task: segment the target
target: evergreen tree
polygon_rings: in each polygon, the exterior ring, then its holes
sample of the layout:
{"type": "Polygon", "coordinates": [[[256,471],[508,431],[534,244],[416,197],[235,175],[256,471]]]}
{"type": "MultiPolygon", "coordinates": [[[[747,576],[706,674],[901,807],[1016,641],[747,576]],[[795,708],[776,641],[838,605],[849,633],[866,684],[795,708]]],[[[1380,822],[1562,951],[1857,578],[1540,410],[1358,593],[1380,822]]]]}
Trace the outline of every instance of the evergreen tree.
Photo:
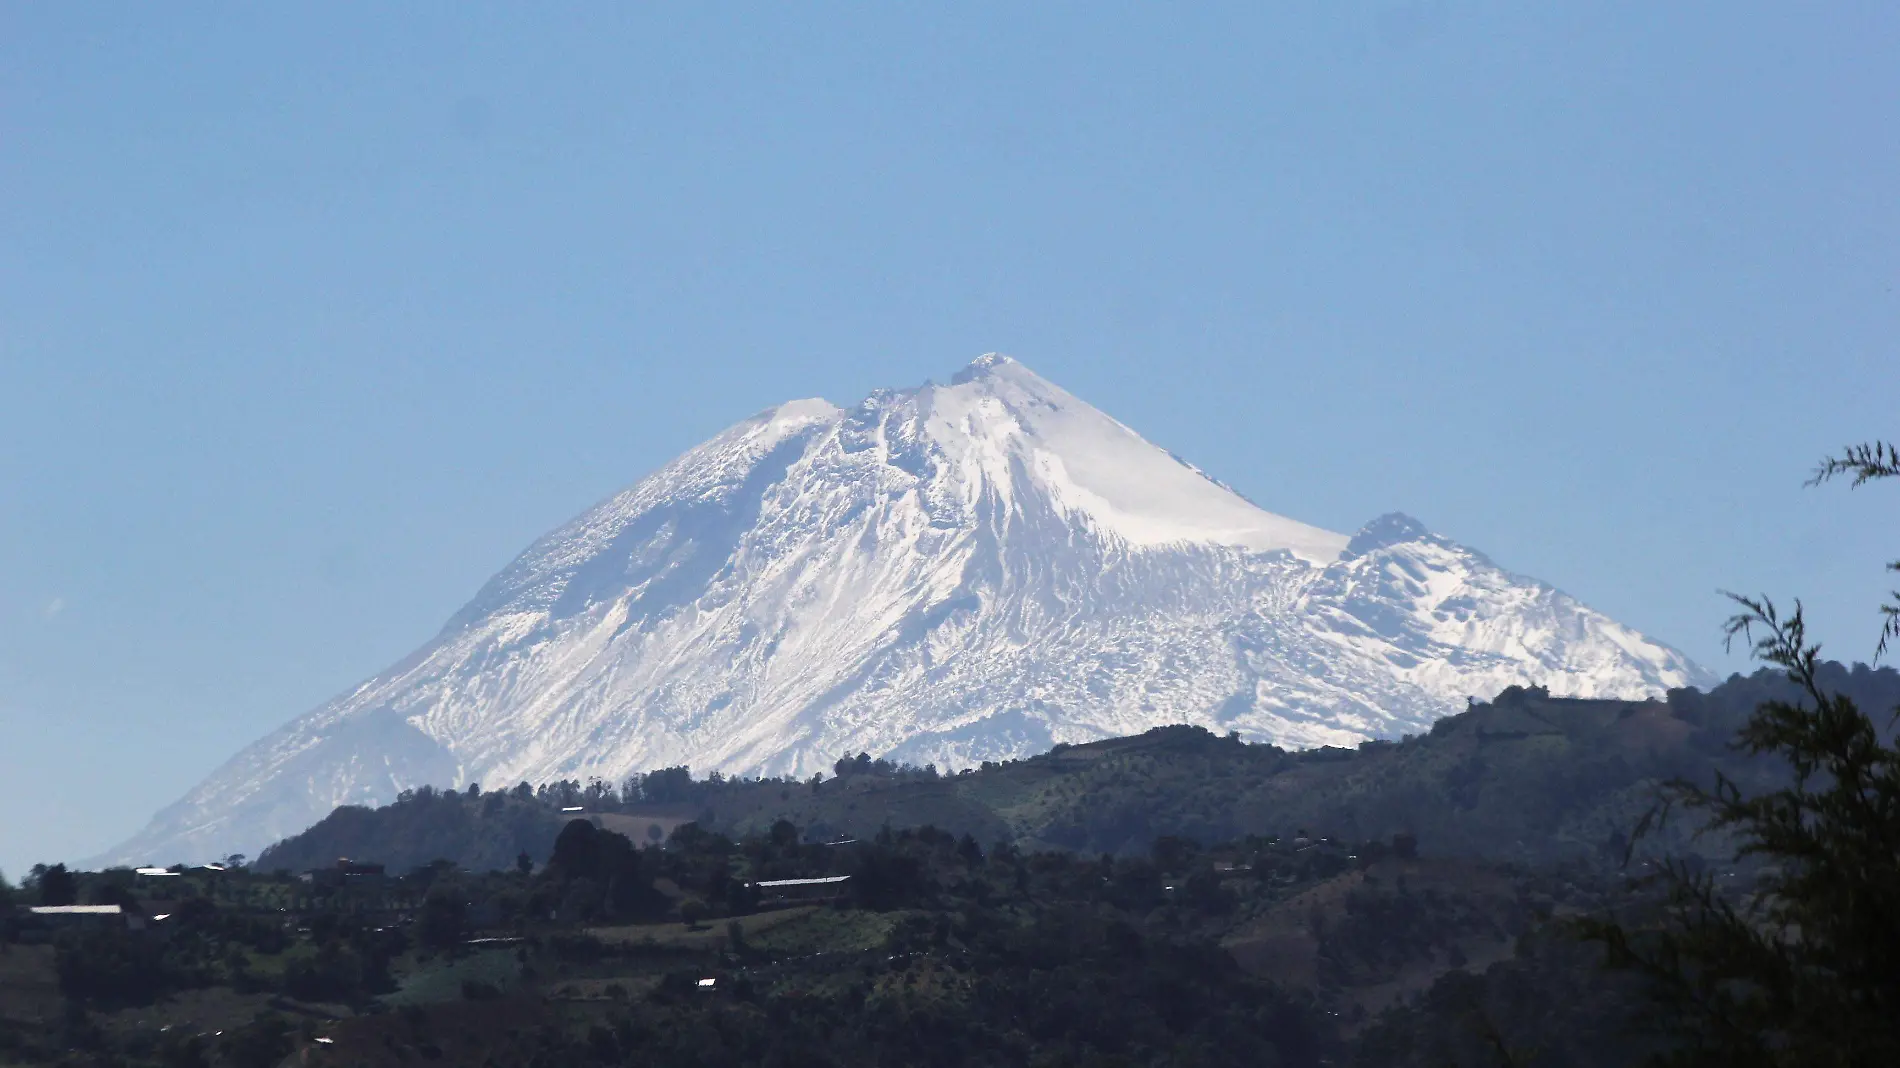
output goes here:
{"type": "MultiPolygon", "coordinates": [[[[1818,485],[1839,477],[1850,477],[1850,487],[1857,488],[1873,480],[1900,477],[1900,449],[1890,442],[1877,442],[1847,447],[1841,457],[1829,457],[1819,466],[1808,484],[1818,485]]],[[[1886,621],[1881,630],[1875,657],[1885,654],[1890,639],[1900,638],[1900,590],[1890,591],[1888,601],[1880,607],[1886,621]]],[[[1900,572],[1900,560],[1886,564],[1889,572],[1900,572]]]]}
{"type": "Polygon", "coordinates": [[[460,943],[466,933],[466,906],[459,892],[453,888],[431,890],[418,915],[416,925],[418,940],[424,948],[438,951],[452,949],[460,943]]]}
{"type": "MultiPolygon", "coordinates": [[[[1900,1065],[1900,752],[1865,710],[1820,683],[1819,645],[1810,642],[1800,604],[1785,618],[1768,598],[1734,597],[1743,610],[1727,623],[1728,636],[1750,642],[1754,656],[1784,669],[1797,695],[1761,703],[1733,744],[1745,753],[1783,757],[1794,774],[1792,786],[1748,797],[1719,772],[1712,788],[1680,780],[1668,784],[1665,803],[1638,827],[1639,837],[1679,806],[1706,816],[1708,830],[1735,835],[1739,858],[1765,863],[1753,894],[1740,898],[1719,888],[1714,873],[1677,860],[1665,864],[1666,920],[1661,925],[1630,928],[1609,920],[1587,923],[1585,932],[1605,944],[1613,964],[1643,972],[1684,1031],[1663,1061],[1686,1066],[1900,1065]]],[[[1854,485],[1900,475],[1900,455],[1891,444],[1874,444],[1825,461],[1811,483],[1851,474],[1854,485]]],[[[1900,593],[1886,606],[1878,652],[1900,633],[1900,593]]]]}
{"type": "Polygon", "coordinates": [[[77,884],[73,875],[62,862],[51,865],[34,865],[28,880],[36,890],[40,906],[59,906],[75,904],[77,900],[77,884]]]}

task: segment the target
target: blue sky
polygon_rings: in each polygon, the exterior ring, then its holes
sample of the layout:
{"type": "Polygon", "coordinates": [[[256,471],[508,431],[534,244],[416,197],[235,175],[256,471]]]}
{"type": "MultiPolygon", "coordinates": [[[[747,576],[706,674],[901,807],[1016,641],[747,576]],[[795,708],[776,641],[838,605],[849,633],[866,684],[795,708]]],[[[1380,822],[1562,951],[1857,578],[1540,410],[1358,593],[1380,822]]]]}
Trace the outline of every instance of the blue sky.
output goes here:
{"type": "Polygon", "coordinates": [[[1837,656],[1866,658],[1900,494],[1800,488],[1812,461],[1850,440],[1894,435],[1900,313],[1900,17],[1890,5],[1201,5],[603,6],[353,5],[85,6],[5,3],[0,14],[0,870],[89,854],[128,834],[243,745],[410,651],[530,539],[731,422],[783,399],[941,381],[978,353],[1001,349],[1278,512],[1344,532],[1395,508],[1725,670],[1746,665],[1720,649],[1721,587],[1805,597],[1837,656]]]}

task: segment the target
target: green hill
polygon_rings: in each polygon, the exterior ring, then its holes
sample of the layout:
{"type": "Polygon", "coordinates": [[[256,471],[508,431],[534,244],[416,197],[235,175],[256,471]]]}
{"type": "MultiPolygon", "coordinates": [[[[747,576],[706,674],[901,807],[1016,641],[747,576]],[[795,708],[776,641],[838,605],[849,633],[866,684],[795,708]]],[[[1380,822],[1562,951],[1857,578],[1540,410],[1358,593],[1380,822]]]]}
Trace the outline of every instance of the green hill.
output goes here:
{"type": "MultiPolygon", "coordinates": [[[[1736,755],[1728,741],[1757,704],[1787,687],[1777,672],[1732,677],[1711,691],[1677,690],[1658,702],[1571,700],[1517,687],[1438,723],[1424,736],[1300,752],[1249,744],[1186,726],[1054,750],[1032,758],[949,775],[866,760],[839,762],[843,774],[820,781],[692,779],[676,768],[620,786],[570,783],[471,798],[465,793],[419,791],[381,810],[346,808],[266,852],[257,865],[262,869],[316,867],[343,856],[385,862],[400,871],[441,858],[475,870],[510,866],[519,852],[545,857],[570,802],[619,829],[642,819],[667,828],[686,818],[725,833],[745,834],[786,818],[820,839],[868,836],[882,827],[932,826],[980,840],[1086,853],[1140,854],[1162,835],[1214,842],[1254,835],[1381,839],[1409,833],[1429,855],[1533,864],[1619,860],[1627,832],[1651,803],[1657,783],[1676,775],[1707,782],[1718,769],[1748,789],[1775,785],[1782,773],[1776,765],[1736,755]]],[[[1900,707],[1900,672],[1832,665],[1824,681],[1869,708],[1900,707]]],[[[1650,843],[1668,849],[1696,848],[1682,827],[1650,843]]],[[[1719,856],[1719,842],[1699,845],[1719,856]]]]}

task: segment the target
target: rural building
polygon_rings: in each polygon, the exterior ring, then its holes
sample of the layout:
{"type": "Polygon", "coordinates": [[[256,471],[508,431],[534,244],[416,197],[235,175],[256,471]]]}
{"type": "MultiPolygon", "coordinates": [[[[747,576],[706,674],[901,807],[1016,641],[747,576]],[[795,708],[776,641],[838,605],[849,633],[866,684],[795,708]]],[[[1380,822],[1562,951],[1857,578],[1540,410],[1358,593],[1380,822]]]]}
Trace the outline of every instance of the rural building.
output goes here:
{"type": "Polygon", "coordinates": [[[29,909],[30,913],[37,916],[57,918],[76,917],[118,917],[124,915],[125,911],[119,904],[108,905],[78,905],[36,906],[29,909]]]}
{"type": "Polygon", "coordinates": [[[385,877],[385,865],[378,863],[360,863],[341,857],[332,868],[311,869],[298,877],[303,881],[321,887],[338,887],[346,885],[362,885],[382,882],[385,877]]]}
{"type": "Polygon", "coordinates": [[[90,925],[111,926],[123,925],[133,929],[144,929],[147,919],[142,913],[128,910],[117,904],[104,905],[82,905],[36,906],[25,910],[30,917],[44,927],[86,926],[90,925]]]}
{"type": "Polygon", "coordinates": [[[831,900],[843,894],[850,877],[846,875],[824,877],[760,881],[749,884],[760,893],[761,903],[807,902],[831,900]]]}

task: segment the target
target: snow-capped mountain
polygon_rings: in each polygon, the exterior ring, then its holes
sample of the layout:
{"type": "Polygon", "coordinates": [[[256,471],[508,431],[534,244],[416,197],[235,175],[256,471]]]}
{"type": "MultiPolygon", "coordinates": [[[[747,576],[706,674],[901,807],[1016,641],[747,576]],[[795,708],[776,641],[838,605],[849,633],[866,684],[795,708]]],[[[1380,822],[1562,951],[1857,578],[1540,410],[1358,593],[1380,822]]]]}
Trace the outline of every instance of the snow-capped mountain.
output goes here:
{"type": "Polygon", "coordinates": [[[1379,518],[1350,538],[1269,513],[1005,356],[981,357],[946,385],[875,393],[849,410],[818,400],[792,401],[743,421],[532,545],[411,657],[244,750],[113,854],[114,859],[166,861],[258,847],[307,826],[339,804],[387,802],[404,787],[608,777],[682,763],[702,772],[811,774],[859,750],[948,768],[1185,721],[1291,746],[1344,744],[1411,731],[1513,683],[1544,684],[1556,693],[1626,697],[1709,680],[1688,659],[1541,583],[1514,575],[1400,514],[1379,518]]]}

